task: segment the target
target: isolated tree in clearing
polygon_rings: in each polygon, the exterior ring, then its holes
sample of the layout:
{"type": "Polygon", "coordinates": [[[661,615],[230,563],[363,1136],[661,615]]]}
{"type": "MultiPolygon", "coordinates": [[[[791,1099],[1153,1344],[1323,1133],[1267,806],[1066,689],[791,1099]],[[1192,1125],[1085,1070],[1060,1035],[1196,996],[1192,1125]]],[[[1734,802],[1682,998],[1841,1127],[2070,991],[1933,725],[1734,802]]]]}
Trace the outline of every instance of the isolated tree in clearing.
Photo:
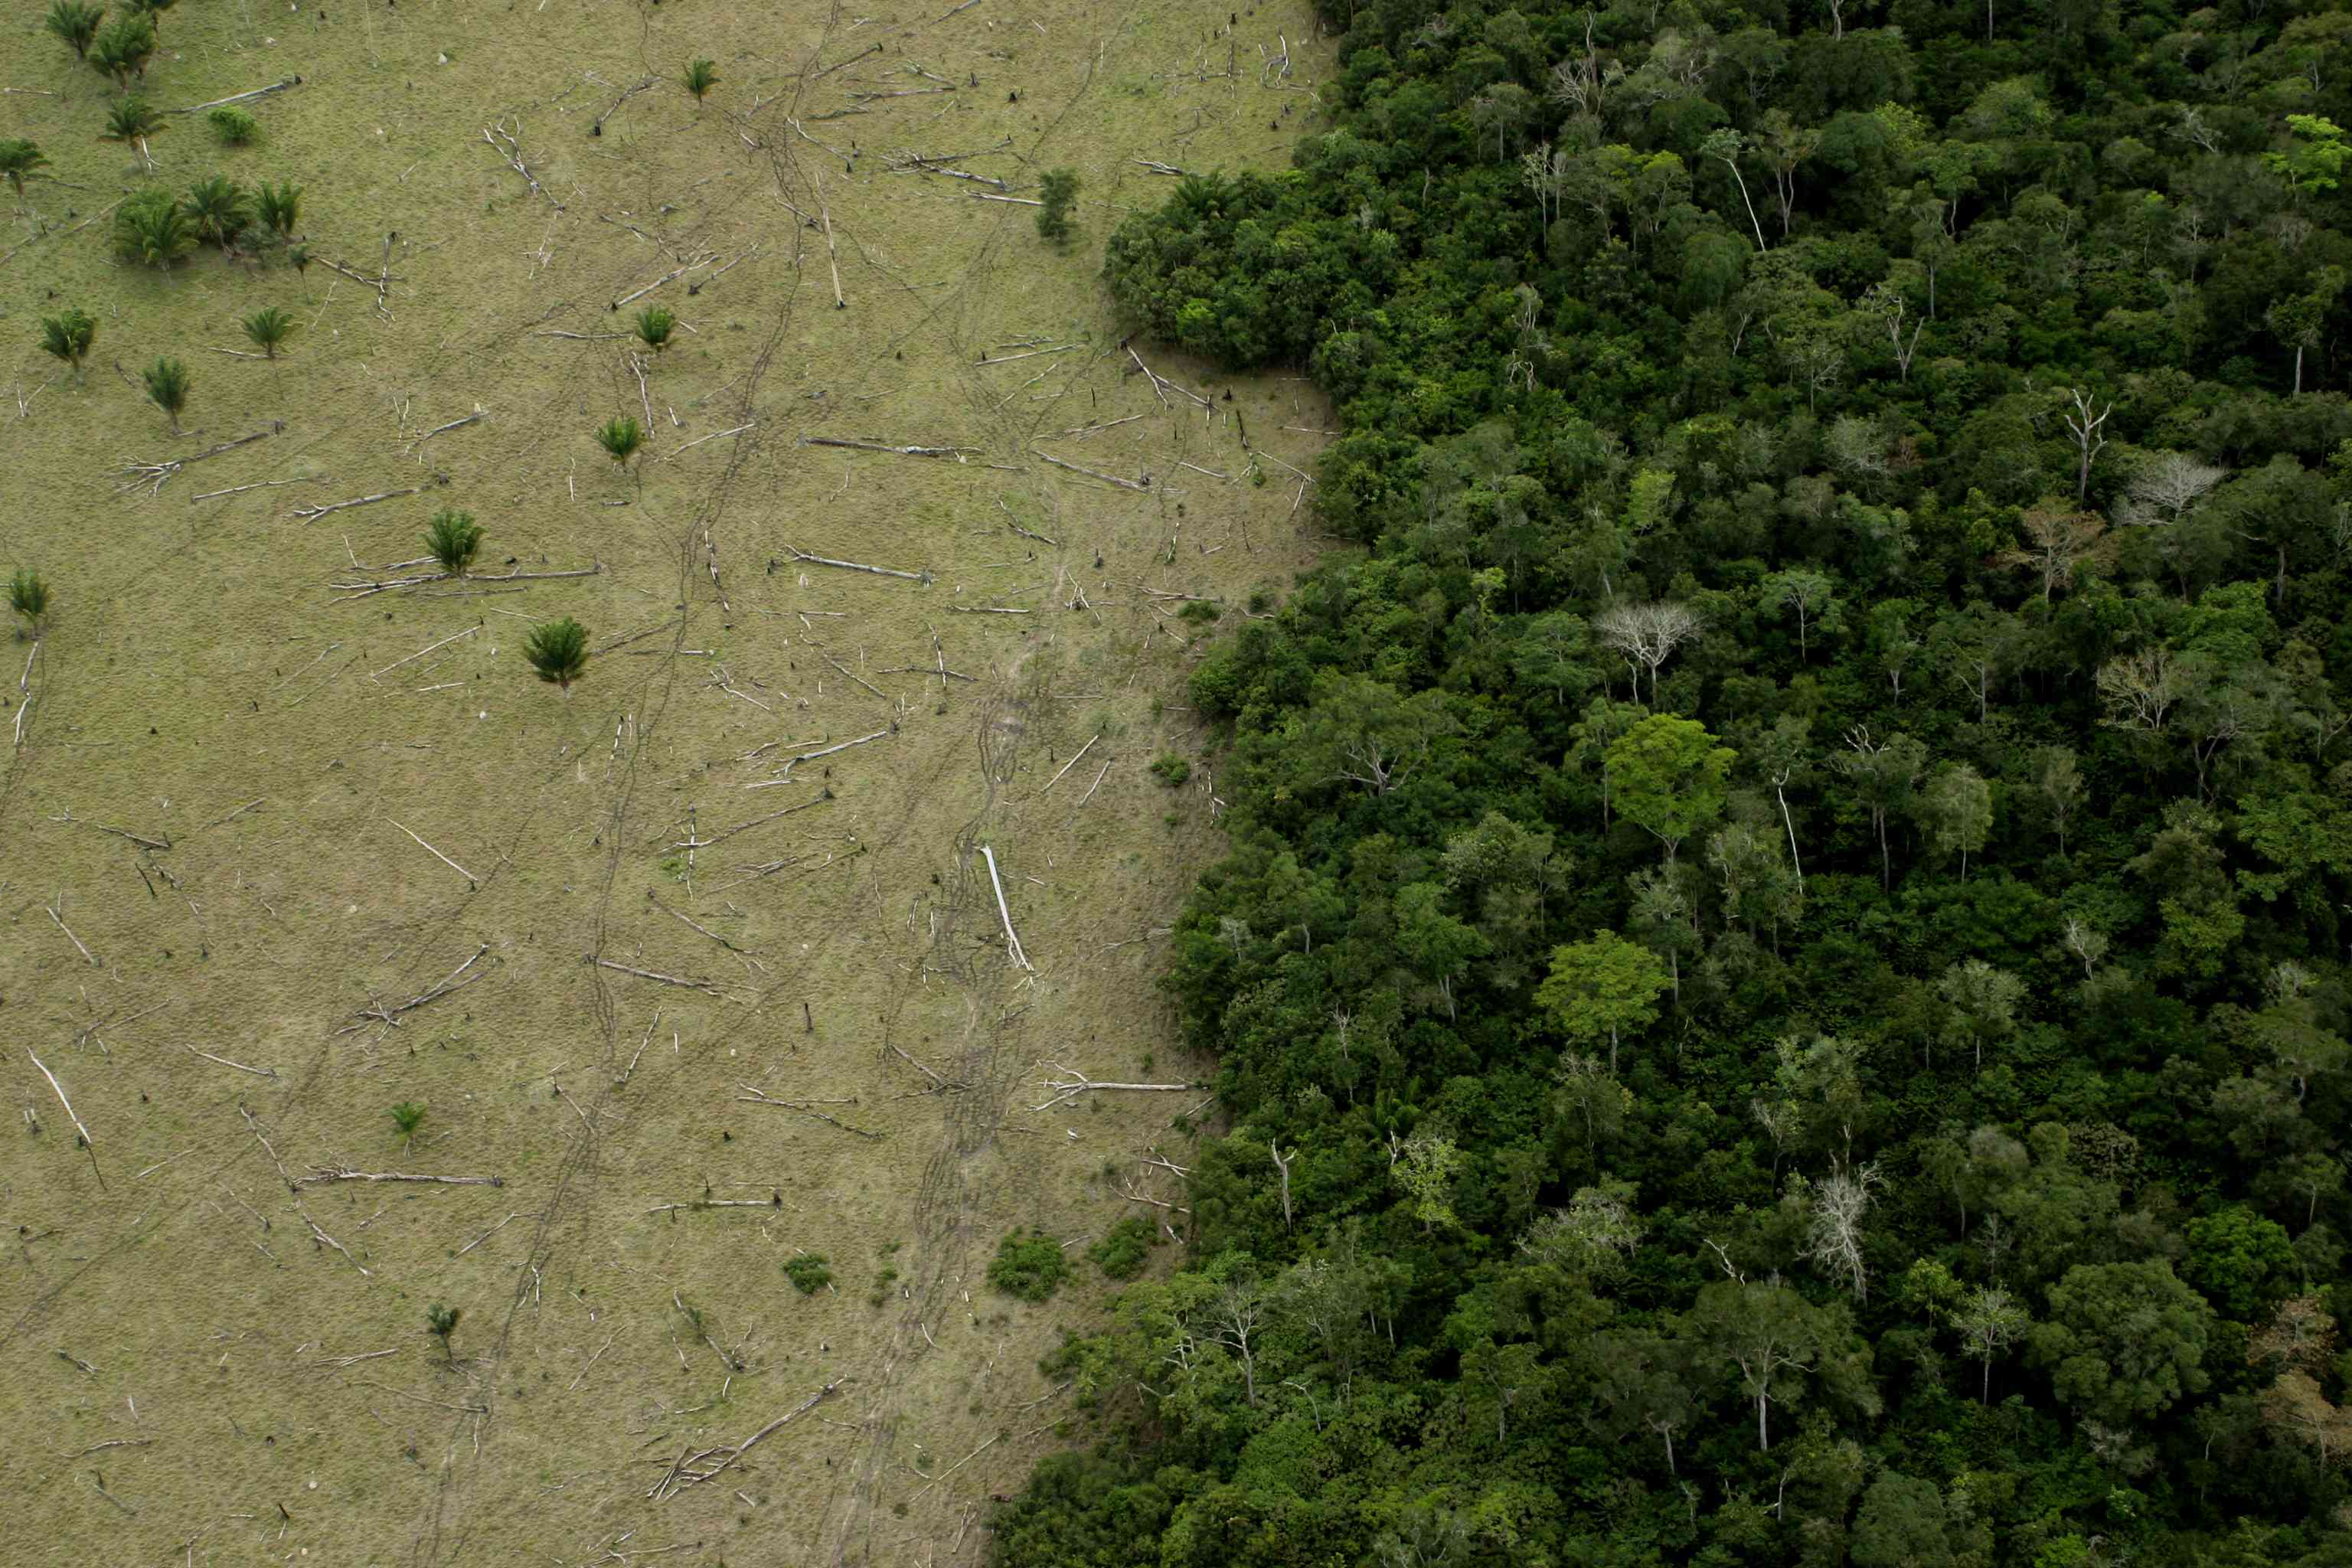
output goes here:
{"type": "Polygon", "coordinates": [[[34,142],[21,138],[0,139],[0,176],[7,180],[20,204],[24,199],[26,179],[49,162],[34,142]]]}
{"type": "Polygon", "coordinates": [[[523,645],[526,658],[543,680],[553,682],[567,692],[570,683],[583,674],[588,655],[586,629],[573,618],[564,617],[532,629],[523,645]]]}
{"type": "Polygon", "coordinates": [[[78,309],[69,309],[58,316],[44,318],[41,322],[41,346],[44,352],[66,363],[69,367],[79,370],[93,343],[97,324],[93,317],[78,309]]]}
{"type": "Polygon", "coordinates": [[[290,182],[283,182],[274,187],[265,181],[257,186],[256,202],[258,220],[282,237],[290,237],[292,229],[299,219],[302,188],[290,182]]]}
{"type": "Polygon", "coordinates": [[[177,201],[163,192],[152,189],[142,192],[126,201],[117,213],[115,237],[117,251],[125,258],[163,268],[167,268],[192,247],[194,240],[186,216],[177,201]]]}
{"type": "Polygon", "coordinates": [[[142,378],[149,398],[166,413],[172,434],[177,436],[183,434],[177,419],[184,407],[192,382],[183,363],[167,357],[160,357],[143,372],[142,378]]]}
{"type": "Polygon", "coordinates": [[[85,58],[103,16],[103,8],[76,0],[56,0],[43,21],[46,30],[72,47],[78,59],[85,58]]]}
{"type": "Polygon", "coordinates": [[[241,324],[247,337],[264,352],[266,357],[274,360],[278,347],[289,335],[295,325],[293,318],[284,310],[274,306],[265,308],[244,318],[241,324]]]}
{"type": "Polygon", "coordinates": [[[1065,168],[1052,171],[1043,176],[1040,186],[1041,207],[1036,217],[1037,232],[1047,241],[1058,243],[1067,238],[1071,231],[1069,215],[1079,187],[1079,178],[1075,171],[1065,168]]]}
{"type": "Polygon", "coordinates": [[[147,142],[151,137],[165,126],[161,114],[138,95],[126,95],[110,107],[104,130],[99,139],[131,146],[137,151],[144,165],[152,173],[153,164],[147,142]]]}
{"type": "Polygon", "coordinates": [[[427,1308],[426,1318],[428,1331],[440,1340],[444,1346],[445,1355],[454,1362],[454,1352],[450,1345],[451,1337],[462,1315],[462,1310],[436,1303],[427,1308]]]}
{"type": "Polygon", "coordinates": [[[636,418],[625,416],[607,422],[594,432],[596,442],[616,463],[625,468],[628,463],[645,446],[646,437],[644,428],[636,418]]]}
{"type": "Polygon", "coordinates": [[[428,552],[451,578],[462,577],[478,551],[483,532],[469,511],[445,509],[431,519],[425,540],[428,552]]]}
{"type": "Polygon", "coordinates": [[[635,332],[639,340],[657,353],[665,350],[672,339],[677,324],[677,319],[673,312],[660,305],[647,306],[635,319],[635,332]]]}
{"type": "Polygon", "coordinates": [[[100,30],[82,57],[90,67],[113,79],[119,86],[126,87],[133,77],[143,78],[146,64],[158,47],[154,26],[143,17],[121,16],[100,30]]]}
{"type": "Polygon", "coordinates": [[[28,567],[16,571],[9,584],[9,603],[11,610],[26,621],[28,635],[37,637],[50,602],[50,592],[45,581],[28,567]]]}
{"type": "Polygon", "coordinates": [[[425,1102],[404,1101],[388,1108],[404,1146],[413,1141],[414,1136],[426,1114],[427,1107],[425,1102]]]}

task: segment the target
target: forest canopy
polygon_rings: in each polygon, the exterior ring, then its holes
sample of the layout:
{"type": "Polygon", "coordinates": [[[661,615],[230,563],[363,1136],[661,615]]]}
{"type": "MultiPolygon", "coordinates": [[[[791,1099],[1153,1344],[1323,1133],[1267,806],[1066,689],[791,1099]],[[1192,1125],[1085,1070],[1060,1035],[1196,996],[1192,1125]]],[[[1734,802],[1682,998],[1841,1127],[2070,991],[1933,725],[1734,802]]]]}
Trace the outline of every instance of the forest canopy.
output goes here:
{"type": "Polygon", "coordinates": [[[2352,1563],[2352,1363],[2336,1336],[2348,1300],[2347,905],[2352,905],[2352,416],[2339,351],[2351,319],[2352,11],[2311,4],[1644,4],[1617,8],[1326,3],[1342,47],[1329,122],[1279,175],[1196,175],[1110,240],[1108,282],[1143,329],[1226,366],[1305,365],[1341,414],[1309,500],[1338,549],[1197,668],[1192,697],[1221,726],[1231,853],[1192,893],[1164,981],[1192,1046],[1215,1053],[1225,1131],[1190,1154],[1181,1268],[1132,1285],[1048,1366],[1095,1422],[1091,1452],[1048,1461],[997,1521],[997,1561],[1018,1565],[1336,1565],[2352,1563]]]}

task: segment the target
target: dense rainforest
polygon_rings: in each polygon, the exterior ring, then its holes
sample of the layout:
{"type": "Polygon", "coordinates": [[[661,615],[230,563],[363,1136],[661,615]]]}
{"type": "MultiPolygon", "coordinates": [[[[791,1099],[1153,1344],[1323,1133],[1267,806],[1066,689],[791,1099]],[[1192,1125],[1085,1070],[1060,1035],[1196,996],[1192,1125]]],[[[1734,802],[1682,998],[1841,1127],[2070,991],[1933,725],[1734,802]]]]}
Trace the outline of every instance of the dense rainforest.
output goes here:
{"type": "Polygon", "coordinates": [[[2273,0],[2179,8],[2136,0],[1646,0],[1608,7],[1324,0],[1342,47],[1329,122],[1274,177],[1197,175],[1110,239],[1107,281],[1141,330],[1229,366],[1306,366],[1343,420],[1309,495],[1332,554],[1197,667],[1192,701],[1215,722],[1232,851],[1192,894],[1164,982],[1192,1045],[1216,1055],[1224,1131],[1180,1160],[1181,1262],[1129,1287],[1047,1366],[1084,1409],[1088,1451],[1048,1461],[997,1519],[996,1561],[1018,1568],[1692,1564],[2008,1565],[2352,1563],[2352,1354],[2346,1352],[2352,838],[2352,9],[2273,0]]]}

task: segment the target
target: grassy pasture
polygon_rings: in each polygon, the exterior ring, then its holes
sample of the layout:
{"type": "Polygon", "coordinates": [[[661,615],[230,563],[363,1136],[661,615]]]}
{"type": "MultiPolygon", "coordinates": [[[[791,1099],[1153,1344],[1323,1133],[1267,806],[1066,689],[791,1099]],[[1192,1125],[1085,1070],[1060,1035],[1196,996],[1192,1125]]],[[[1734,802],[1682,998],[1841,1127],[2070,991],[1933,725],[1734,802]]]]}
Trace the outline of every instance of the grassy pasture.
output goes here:
{"type": "Polygon", "coordinates": [[[165,13],[142,91],[167,111],[300,77],[247,104],[258,135],[225,146],[199,114],[171,113],[149,149],[96,140],[112,92],[10,0],[0,136],[31,136],[51,159],[0,238],[0,571],[37,567],[57,595],[40,642],[8,643],[0,1011],[13,1102],[0,1178],[16,1247],[0,1291],[0,1483],[15,1563],[974,1563],[992,1492],[1012,1489],[1067,1412],[1036,1360],[1112,1289],[1088,1263],[1042,1305],[987,1287],[997,1238],[1024,1226],[1083,1247],[1158,1197],[1205,1090],[1086,1093],[1045,1110],[1055,1078],[1191,1082],[1152,987],[1167,921],[1216,838],[1213,771],[1182,691],[1201,641],[1286,584],[1309,553],[1301,478],[1329,419],[1301,381],[1223,379],[1138,345],[1161,386],[1124,350],[1096,276],[1116,217],[1169,188],[1138,159],[1202,170],[1277,163],[1306,128],[1328,58],[1304,6],[979,2],[901,14],[678,3],[189,0],[165,13]],[[112,204],[215,174],[301,184],[308,269],[203,247],[166,271],[113,259],[112,204]],[[469,579],[337,589],[416,577],[429,517],[467,509],[486,531],[469,579]],[[595,650],[568,693],[531,678],[525,637],[568,615],[595,650]],[[1057,166],[1083,179],[1068,246],[1041,242],[1024,199],[1057,166]],[[80,374],[38,352],[37,319],[77,306],[100,323],[80,374]],[[159,355],[190,372],[180,437],[135,383],[159,355]],[[648,303],[677,317],[667,349],[633,354],[628,323],[648,303]],[[650,440],[624,470],[591,432],[634,415],[650,440]],[[272,305],[295,321],[273,359],[238,324],[272,305]],[[814,1254],[832,1278],[804,1295],[784,1265],[814,1254]],[[719,77],[699,107],[680,80],[696,58],[719,77]],[[1170,752],[1194,763],[1175,789],[1147,770],[1170,752]],[[435,1304],[460,1310],[446,1347],[425,1329],[435,1304]]]}

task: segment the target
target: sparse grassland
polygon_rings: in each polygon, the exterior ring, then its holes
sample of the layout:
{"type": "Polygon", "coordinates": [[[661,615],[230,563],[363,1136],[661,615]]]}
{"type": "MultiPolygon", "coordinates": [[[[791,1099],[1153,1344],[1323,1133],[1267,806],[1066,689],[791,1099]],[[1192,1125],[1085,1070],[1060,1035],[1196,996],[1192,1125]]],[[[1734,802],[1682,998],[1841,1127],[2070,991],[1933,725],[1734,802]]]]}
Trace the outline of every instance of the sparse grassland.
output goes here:
{"type": "Polygon", "coordinates": [[[1303,479],[1328,420],[1301,380],[1220,378],[1121,339],[1097,278],[1112,222],[1171,187],[1138,160],[1202,169],[1276,163],[1313,120],[1319,53],[1306,9],[1052,4],[861,19],[824,9],[191,2],[165,13],[150,54],[100,29],[86,64],[31,0],[9,0],[0,132],[43,150],[0,241],[0,575],[36,570],[51,595],[6,669],[0,986],[15,1097],[0,1170],[18,1244],[0,1300],[10,1560],[137,1563],[577,1562],[696,1542],[667,1563],[975,1563],[988,1508],[1059,1435],[1038,1357],[1112,1289],[1087,1269],[1039,1306],[986,1290],[990,1239],[1026,1226],[1079,1253],[1130,1215],[1182,1226],[1167,1173],[1142,1163],[1208,1095],[1091,1092],[1039,1111],[1051,1063],[1114,1081],[1176,1046],[1153,988],[1164,926],[1215,840],[1216,784],[1181,684],[1206,635],[1185,604],[1280,594],[1308,553],[1303,479]],[[559,620],[590,629],[569,684],[536,679],[525,647],[559,620]],[[1038,180],[1065,166],[1079,177],[1064,243],[1036,235],[1038,180]],[[471,514],[476,552],[424,543],[439,513],[471,514]],[[643,438],[622,471],[595,433],[634,419],[643,438]],[[1163,752],[1194,760],[1171,794],[1146,770],[1163,752]],[[143,371],[178,364],[178,395],[151,403],[143,371]],[[205,118],[218,106],[252,117],[232,145],[205,118]],[[42,318],[95,323],[45,349],[42,318]],[[708,96],[690,95],[679,62],[709,59],[708,96]]]}

